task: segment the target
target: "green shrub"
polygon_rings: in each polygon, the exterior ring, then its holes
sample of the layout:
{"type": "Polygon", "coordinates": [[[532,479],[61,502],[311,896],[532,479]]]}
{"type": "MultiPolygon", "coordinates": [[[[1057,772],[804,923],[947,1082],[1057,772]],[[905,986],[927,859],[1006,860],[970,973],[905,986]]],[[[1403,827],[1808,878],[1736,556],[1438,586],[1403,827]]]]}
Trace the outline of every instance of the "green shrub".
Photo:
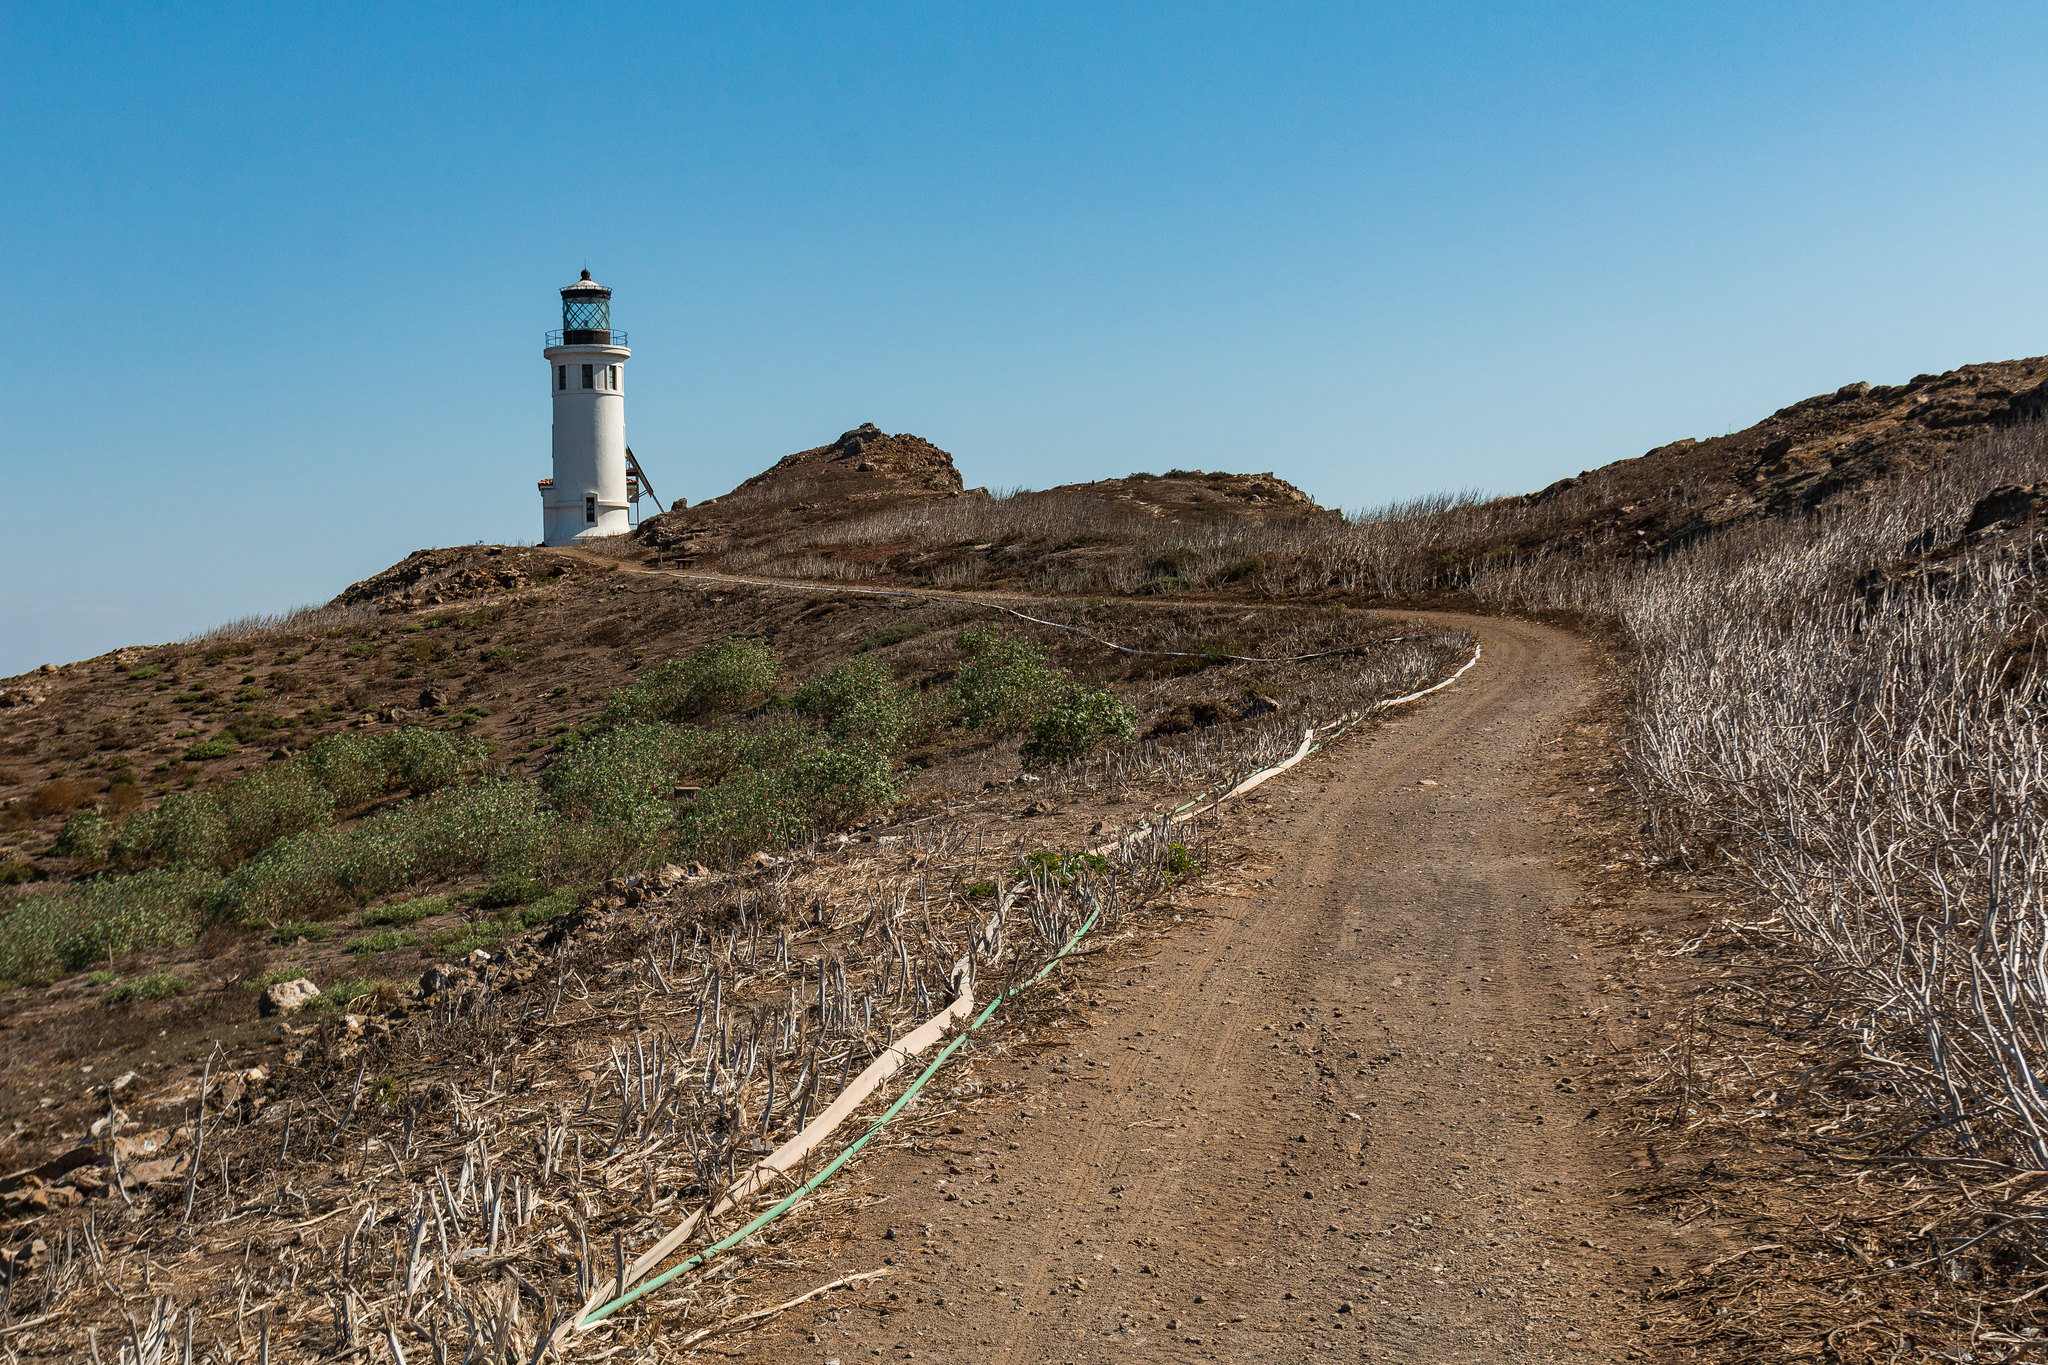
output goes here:
{"type": "Polygon", "coordinates": [[[738,637],[696,648],[688,657],[658,664],[630,686],[616,692],[594,722],[600,729],[645,720],[689,721],[714,712],[741,710],[759,703],[771,693],[779,676],[780,660],[762,640],[738,637]]]}
{"type": "Polygon", "coordinates": [[[952,693],[962,722],[969,730],[992,729],[1006,734],[1024,729],[1039,712],[1056,701],[1069,685],[1064,673],[1049,662],[1041,650],[1028,639],[992,629],[964,630],[956,642],[965,659],[956,675],[952,693]]]}
{"type": "Polygon", "coordinates": [[[236,751],[236,745],[232,739],[223,736],[219,736],[191,746],[183,756],[189,761],[208,761],[228,757],[236,751]]]}
{"type": "Polygon", "coordinates": [[[290,838],[317,833],[340,813],[355,810],[400,788],[428,794],[481,776],[487,769],[490,744],[413,726],[381,735],[343,734],[319,741],[300,757],[235,778],[213,792],[172,795],[154,810],[136,815],[111,842],[110,857],[126,870],[154,866],[232,868],[290,838]]]}
{"type": "Polygon", "coordinates": [[[497,879],[473,895],[473,903],[483,909],[499,909],[523,905],[547,895],[546,888],[531,878],[518,875],[508,875],[497,879]]]}
{"type": "Polygon", "coordinates": [[[677,817],[677,848],[687,856],[718,858],[789,846],[814,830],[842,823],[893,802],[901,793],[901,779],[885,755],[869,747],[836,748],[817,741],[779,764],[742,771],[704,792],[677,817]]]}
{"type": "Polygon", "coordinates": [[[51,849],[56,855],[93,863],[105,861],[111,849],[115,827],[105,816],[96,811],[85,811],[72,816],[63,825],[51,849]]]}
{"type": "Polygon", "coordinates": [[[691,855],[709,858],[722,858],[764,849],[785,847],[814,827],[787,771],[754,771],[739,774],[704,792],[678,819],[678,843],[691,855]]]}
{"type": "Polygon", "coordinates": [[[104,1002],[109,1004],[135,1000],[155,1000],[182,993],[188,988],[184,979],[172,973],[160,972],[133,979],[115,986],[102,997],[104,1002]]]}
{"type": "Polygon", "coordinates": [[[387,781],[423,794],[479,778],[486,771],[492,746],[487,741],[457,736],[450,733],[409,726],[380,738],[388,756],[391,776],[387,781]]]}
{"type": "Polygon", "coordinates": [[[923,699],[915,689],[898,683],[884,663],[872,657],[859,657],[805,683],[794,695],[795,710],[821,724],[839,743],[871,746],[891,756],[902,751],[927,729],[923,699]]]}
{"type": "Polygon", "coordinates": [[[337,931],[336,926],[330,923],[315,921],[298,921],[285,923],[274,926],[269,937],[278,944],[290,944],[301,938],[311,941],[320,941],[333,936],[337,931]]]}
{"type": "Polygon", "coordinates": [[[866,746],[839,749],[822,746],[802,756],[785,771],[806,822],[806,830],[836,826],[893,803],[901,795],[901,779],[885,753],[866,746]]]}
{"type": "Polygon", "coordinates": [[[144,681],[157,677],[161,671],[161,665],[154,663],[146,663],[130,670],[128,676],[131,680],[144,681]]]}
{"type": "Polygon", "coordinates": [[[410,930],[394,928],[386,928],[354,939],[346,945],[345,952],[359,959],[366,956],[416,944],[420,941],[418,934],[410,930]]]}
{"type": "Polygon", "coordinates": [[[357,923],[365,926],[388,925],[408,925],[445,913],[449,907],[449,896],[434,896],[411,899],[373,908],[362,912],[355,917],[357,923]]]}
{"type": "Polygon", "coordinates": [[[214,793],[174,793],[153,809],[141,812],[128,821],[111,845],[111,858],[116,865],[128,870],[156,866],[219,869],[230,861],[226,816],[221,799],[214,793]]]}
{"type": "Polygon", "coordinates": [[[1135,736],[1135,719],[1129,707],[1107,689],[1073,689],[1034,719],[1023,752],[1027,765],[1041,767],[1076,757],[1113,742],[1127,742],[1135,736]]]}
{"type": "Polygon", "coordinates": [[[492,919],[479,921],[437,938],[432,942],[435,952],[450,956],[463,956],[479,948],[492,949],[513,931],[513,925],[504,921],[492,919]]]}
{"type": "Polygon", "coordinates": [[[113,984],[118,978],[117,973],[110,969],[100,969],[89,974],[85,980],[85,984],[90,987],[102,987],[113,984]]]}
{"type": "Polygon", "coordinates": [[[1049,877],[1062,885],[1071,886],[1082,871],[1104,876],[1111,870],[1108,860],[1101,855],[1089,852],[1057,853],[1050,850],[1038,850],[1026,856],[1020,864],[1019,875],[1025,877],[1034,874],[1049,877]]]}
{"type": "Polygon", "coordinates": [[[561,888],[519,908],[516,920],[520,928],[527,929],[546,923],[576,908],[579,897],[576,888],[561,888]]]}
{"type": "Polygon", "coordinates": [[[38,879],[38,868],[31,862],[18,858],[11,858],[0,862],[0,886],[14,886],[31,882],[38,879]]]}
{"type": "Polygon", "coordinates": [[[675,787],[688,781],[715,782],[728,776],[745,741],[735,733],[655,722],[628,724],[589,738],[571,741],[547,774],[547,787],[558,808],[577,817],[635,823],[646,821],[663,828],[672,816],[670,805],[675,787]]]}
{"type": "Polygon", "coordinates": [[[371,979],[358,978],[330,985],[306,1005],[307,1009],[322,1012],[338,1012],[375,991],[378,983],[371,979]]]}
{"type": "Polygon", "coordinates": [[[1178,876],[1197,873],[1202,869],[1184,843],[1175,842],[1168,845],[1166,856],[1161,865],[1164,872],[1169,876],[1178,876]]]}
{"type": "Polygon", "coordinates": [[[332,911],[373,900],[426,882],[477,873],[530,872],[560,862],[573,867],[590,858],[588,848],[604,842],[581,837],[547,805],[539,788],[531,782],[501,780],[451,788],[379,811],[352,828],[316,830],[282,840],[261,856],[234,869],[215,907],[219,917],[246,923],[273,922],[308,909],[332,911]]]}
{"type": "Polygon", "coordinates": [[[223,818],[226,856],[236,862],[262,851],[281,838],[330,824],[336,814],[334,796],[300,763],[289,762],[259,770],[223,786],[218,795],[223,818]]]}
{"type": "Polygon", "coordinates": [[[390,786],[390,774],[381,737],[356,733],[342,733],[320,740],[293,762],[329,792],[338,810],[354,810],[384,795],[390,786]]]}
{"type": "Polygon", "coordinates": [[[423,794],[482,777],[487,772],[491,746],[488,742],[415,726],[377,735],[339,734],[318,742],[293,762],[330,792],[339,811],[355,810],[400,788],[423,794]]]}
{"type": "Polygon", "coordinates": [[[131,875],[96,878],[22,900],[0,918],[0,981],[38,981],[152,947],[190,943],[204,923],[204,910],[221,884],[217,875],[202,869],[156,869],[131,875]]]}

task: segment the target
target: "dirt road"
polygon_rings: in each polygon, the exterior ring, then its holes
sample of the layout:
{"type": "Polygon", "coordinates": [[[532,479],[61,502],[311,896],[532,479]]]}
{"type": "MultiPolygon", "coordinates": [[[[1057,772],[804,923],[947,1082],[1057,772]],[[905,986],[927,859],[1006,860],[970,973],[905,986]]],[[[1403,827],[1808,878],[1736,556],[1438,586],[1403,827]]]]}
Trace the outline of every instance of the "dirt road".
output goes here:
{"type": "MultiPolygon", "coordinates": [[[[1472,619],[1487,656],[1458,686],[1278,781],[1243,817],[1262,822],[1273,865],[1264,894],[1215,902],[1143,964],[1095,964],[1085,989],[1100,1005],[1057,1048],[983,1069],[1018,1081],[1017,1100],[960,1120],[958,1133],[863,1164],[864,1185],[878,1197],[842,1226],[833,1271],[890,1270],[854,1302],[813,1301],[741,1347],[751,1360],[931,1359],[949,1361],[1299,1360],[1311,1354],[1418,1362],[1616,1360],[1644,1357],[1635,1329],[1652,1267],[1684,1260],[1673,1231],[1608,1199],[1630,1156],[1605,1137],[1583,1077],[1597,1046],[1582,1013],[1598,982],[1586,948],[1550,914],[1573,888],[1554,856],[1562,833],[1545,813],[1561,779],[1543,770],[1543,745],[1589,694],[1588,656],[1573,636],[1533,624],[1472,619]]],[[[792,1292],[819,1279],[814,1269],[787,1281],[792,1292]]]]}

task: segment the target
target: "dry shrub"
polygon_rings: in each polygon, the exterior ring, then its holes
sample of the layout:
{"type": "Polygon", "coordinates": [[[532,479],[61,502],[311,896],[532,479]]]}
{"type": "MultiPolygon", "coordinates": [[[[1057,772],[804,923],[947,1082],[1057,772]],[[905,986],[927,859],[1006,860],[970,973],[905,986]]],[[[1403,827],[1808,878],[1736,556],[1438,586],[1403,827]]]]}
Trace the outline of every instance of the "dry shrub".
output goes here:
{"type": "Polygon", "coordinates": [[[29,799],[29,809],[34,816],[41,817],[72,812],[88,802],[94,794],[92,786],[75,779],[61,778],[42,783],[29,799]]]}

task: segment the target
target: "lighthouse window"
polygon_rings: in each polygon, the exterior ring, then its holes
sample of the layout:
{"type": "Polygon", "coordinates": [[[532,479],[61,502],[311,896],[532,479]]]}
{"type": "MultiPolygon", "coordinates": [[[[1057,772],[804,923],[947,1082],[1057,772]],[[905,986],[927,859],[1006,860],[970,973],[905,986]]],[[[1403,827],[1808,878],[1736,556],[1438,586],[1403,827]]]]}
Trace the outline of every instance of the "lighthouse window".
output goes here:
{"type": "Polygon", "coordinates": [[[594,364],[583,364],[581,368],[581,387],[585,389],[592,389],[594,385],[594,364]]]}
{"type": "Polygon", "coordinates": [[[557,370],[558,390],[566,390],[567,384],[566,365],[558,365],[557,370]]]}
{"type": "Polygon", "coordinates": [[[597,523],[597,499],[593,496],[587,496],[585,500],[585,523],[593,525],[597,523]]]}
{"type": "Polygon", "coordinates": [[[619,366],[612,364],[609,368],[609,388],[614,391],[618,390],[620,386],[619,366]]]}

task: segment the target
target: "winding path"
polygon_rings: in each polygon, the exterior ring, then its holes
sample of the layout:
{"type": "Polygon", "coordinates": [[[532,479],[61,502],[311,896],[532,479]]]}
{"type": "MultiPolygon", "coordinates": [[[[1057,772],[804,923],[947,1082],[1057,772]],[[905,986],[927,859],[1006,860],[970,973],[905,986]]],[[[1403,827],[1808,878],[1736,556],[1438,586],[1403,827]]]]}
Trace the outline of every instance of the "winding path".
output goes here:
{"type": "MultiPolygon", "coordinates": [[[[1089,968],[1090,1019],[1053,1050],[983,1063],[983,1078],[1018,1083],[1004,1103],[960,1120],[960,1133],[863,1162],[873,1202],[834,1229],[834,1273],[890,1268],[855,1304],[813,1301],[753,1337],[747,1358],[780,1362],[912,1358],[955,1361],[1301,1360],[1313,1354],[1416,1362],[1624,1360],[1645,1354],[1634,1333],[1651,1266],[1684,1260],[1675,1231],[1609,1199],[1612,1179],[1630,1160],[1604,1136],[1582,1078],[1600,1045],[1584,1016],[1599,975],[1551,913],[1574,889],[1557,862],[1542,747],[1590,696],[1590,661],[1580,640],[1550,627],[1495,619],[1443,618],[1481,636],[1486,660],[1458,685],[1275,781],[1237,817],[1266,823],[1273,866],[1261,895],[1214,902],[1142,964],[1104,960],[1089,968]]],[[[754,1285],[763,1303],[816,1282],[815,1268],[754,1285]]]]}

